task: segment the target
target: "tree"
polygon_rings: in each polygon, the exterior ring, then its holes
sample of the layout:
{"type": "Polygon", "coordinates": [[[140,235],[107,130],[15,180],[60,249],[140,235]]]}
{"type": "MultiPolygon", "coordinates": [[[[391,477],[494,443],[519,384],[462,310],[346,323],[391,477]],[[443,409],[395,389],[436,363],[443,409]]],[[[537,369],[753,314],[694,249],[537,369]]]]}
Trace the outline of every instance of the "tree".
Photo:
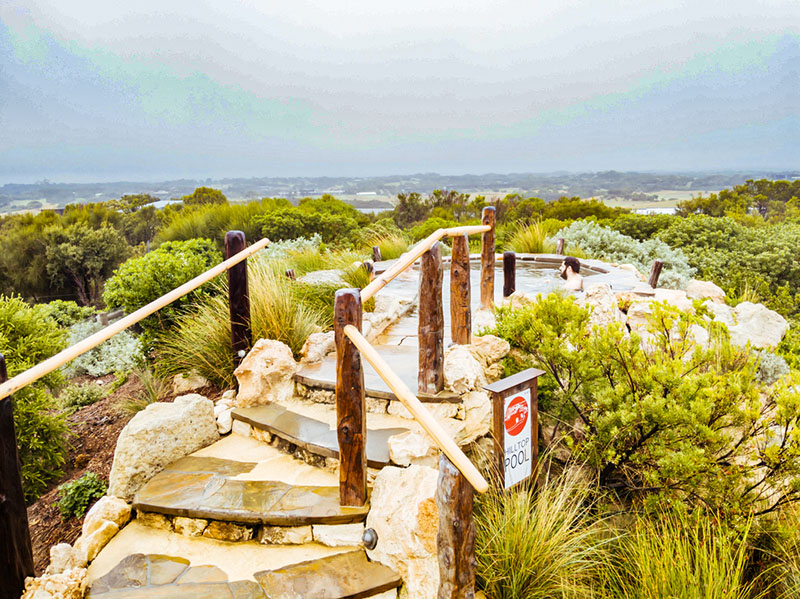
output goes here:
{"type": "Polygon", "coordinates": [[[96,305],[100,297],[103,281],[112,274],[113,269],[126,259],[130,254],[130,247],[119,232],[107,225],[94,229],[82,224],[76,224],[65,228],[54,226],[45,231],[47,242],[47,272],[51,281],[58,285],[71,285],[84,305],[96,305]]]}
{"type": "Polygon", "coordinates": [[[423,200],[422,196],[418,192],[413,192],[408,194],[404,193],[398,194],[398,204],[394,207],[393,220],[397,226],[403,229],[407,228],[426,219],[430,213],[431,209],[423,200]]]}
{"type": "Polygon", "coordinates": [[[182,197],[181,199],[186,206],[190,206],[210,204],[227,204],[228,202],[227,197],[219,190],[206,187],[198,187],[192,194],[182,197]]]}

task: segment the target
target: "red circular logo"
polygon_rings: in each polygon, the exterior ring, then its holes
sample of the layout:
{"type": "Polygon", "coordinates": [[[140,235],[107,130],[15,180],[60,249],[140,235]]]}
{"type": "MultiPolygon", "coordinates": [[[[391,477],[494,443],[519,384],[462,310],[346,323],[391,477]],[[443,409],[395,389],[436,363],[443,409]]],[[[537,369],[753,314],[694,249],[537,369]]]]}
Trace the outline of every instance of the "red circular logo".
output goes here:
{"type": "Polygon", "coordinates": [[[509,403],[505,411],[504,418],[505,429],[510,436],[515,436],[521,433],[527,422],[528,418],[529,409],[527,401],[522,396],[517,396],[509,403]]]}

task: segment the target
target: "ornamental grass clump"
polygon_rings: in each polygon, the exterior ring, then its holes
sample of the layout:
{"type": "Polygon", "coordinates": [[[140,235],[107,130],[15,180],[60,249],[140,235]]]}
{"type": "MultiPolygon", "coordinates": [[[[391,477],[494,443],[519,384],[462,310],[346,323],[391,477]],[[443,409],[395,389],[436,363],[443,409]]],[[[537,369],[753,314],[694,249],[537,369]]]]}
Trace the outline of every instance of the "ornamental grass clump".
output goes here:
{"type": "Polygon", "coordinates": [[[555,253],[556,249],[556,244],[548,238],[553,232],[541,221],[534,221],[529,224],[516,227],[511,233],[505,245],[508,249],[517,253],[529,253],[533,254],[546,253],[555,253]]]}
{"type": "Polygon", "coordinates": [[[493,489],[477,499],[475,519],[478,586],[492,599],[557,599],[571,597],[591,597],[593,581],[598,565],[603,562],[604,545],[608,542],[600,527],[591,517],[591,485],[580,476],[577,470],[568,470],[563,474],[545,481],[537,492],[522,489],[504,492],[493,489]]]}

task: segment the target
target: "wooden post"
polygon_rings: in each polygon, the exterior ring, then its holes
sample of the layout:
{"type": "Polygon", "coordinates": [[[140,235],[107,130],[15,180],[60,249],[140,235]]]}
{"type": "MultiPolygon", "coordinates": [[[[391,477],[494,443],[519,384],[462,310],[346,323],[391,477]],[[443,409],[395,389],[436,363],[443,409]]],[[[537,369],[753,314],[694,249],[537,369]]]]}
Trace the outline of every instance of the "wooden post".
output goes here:
{"type": "Polygon", "coordinates": [[[439,521],[437,542],[440,582],[437,599],[474,599],[476,562],[475,553],[475,528],[473,516],[473,488],[446,456],[441,455],[439,465],[439,475],[435,498],[439,513],[439,521]]]}
{"type": "MultiPolygon", "coordinates": [[[[23,592],[25,577],[34,575],[34,567],[31,542],[24,496],[14,423],[13,408],[10,396],[0,400],[0,599],[18,599],[23,592]]],[[[7,375],[5,358],[0,354],[0,383],[7,382],[7,375]]]]}
{"type": "Polygon", "coordinates": [[[565,249],[565,239],[560,237],[557,241],[556,254],[560,255],[564,255],[565,249]]]}
{"type": "Polygon", "coordinates": [[[373,246],[372,248],[373,256],[373,260],[374,262],[378,262],[382,261],[382,256],[381,251],[379,246],[373,246]]]}
{"type": "Polygon", "coordinates": [[[482,309],[492,309],[494,301],[495,250],[495,208],[491,206],[483,207],[482,216],[482,224],[492,227],[487,231],[482,233],[481,262],[481,298],[480,305],[482,309]]]}
{"type": "Polygon", "coordinates": [[[440,242],[436,242],[431,248],[422,255],[420,271],[418,338],[419,347],[418,374],[418,392],[436,394],[444,389],[443,360],[444,322],[442,300],[443,271],[440,242]]]}
{"type": "Polygon", "coordinates": [[[537,473],[538,449],[538,379],[545,371],[534,369],[528,369],[483,387],[489,392],[493,407],[493,419],[492,432],[494,443],[497,473],[501,487],[506,489],[519,484],[528,484],[534,481],[537,473]]]}
{"type": "MultiPolygon", "coordinates": [[[[252,344],[250,305],[247,268],[247,260],[243,260],[229,269],[227,273],[228,277],[229,303],[232,345],[234,366],[238,365],[248,352],[252,344]]],[[[234,231],[226,232],[225,241],[225,259],[229,259],[246,248],[245,234],[241,231],[234,231]]]]}
{"type": "Polygon", "coordinates": [[[515,282],[516,260],[516,254],[510,251],[503,254],[503,266],[504,274],[503,297],[508,297],[515,292],[515,282]]]}
{"type": "Polygon", "coordinates": [[[654,260],[651,269],[650,275],[648,280],[648,284],[655,289],[657,286],[658,282],[663,266],[662,261],[658,260],[654,260]]]}
{"type": "Polygon", "coordinates": [[[375,272],[374,263],[371,261],[367,260],[362,263],[364,268],[368,275],[371,282],[374,278],[374,270],[375,272]]]}
{"type": "Polygon", "coordinates": [[[335,299],[334,329],[337,358],[336,389],[337,432],[340,456],[339,470],[340,490],[340,503],[344,506],[363,506],[367,498],[366,419],[364,379],[360,353],[345,334],[343,329],[347,325],[354,325],[360,333],[362,325],[362,305],[359,289],[341,289],[336,292],[335,299]]]}
{"type": "Polygon", "coordinates": [[[296,280],[296,275],[294,269],[287,269],[285,272],[286,277],[293,281],[296,280]]]}
{"type": "Polygon", "coordinates": [[[451,261],[450,288],[451,336],[453,343],[463,345],[471,344],[471,293],[469,251],[469,241],[466,235],[453,237],[451,261]]]}

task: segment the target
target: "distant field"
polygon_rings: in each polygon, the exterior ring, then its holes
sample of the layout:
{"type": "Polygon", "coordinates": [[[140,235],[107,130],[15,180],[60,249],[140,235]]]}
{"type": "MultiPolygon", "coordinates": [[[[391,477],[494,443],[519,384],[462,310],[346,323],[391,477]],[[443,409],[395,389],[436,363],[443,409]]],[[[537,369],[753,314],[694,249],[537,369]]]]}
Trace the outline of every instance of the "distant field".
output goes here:
{"type": "Polygon", "coordinates": [[[662,190],[655,192],[659,199],[655,201],[634,201],[626,199],[608,199],[604,201],[608,206],[635,209],[654,208],[671,208],[676,206],[678,202],[691,199],[700,195],[708,195],[711,193],[718,193],[719,190],[662,190]]]}

